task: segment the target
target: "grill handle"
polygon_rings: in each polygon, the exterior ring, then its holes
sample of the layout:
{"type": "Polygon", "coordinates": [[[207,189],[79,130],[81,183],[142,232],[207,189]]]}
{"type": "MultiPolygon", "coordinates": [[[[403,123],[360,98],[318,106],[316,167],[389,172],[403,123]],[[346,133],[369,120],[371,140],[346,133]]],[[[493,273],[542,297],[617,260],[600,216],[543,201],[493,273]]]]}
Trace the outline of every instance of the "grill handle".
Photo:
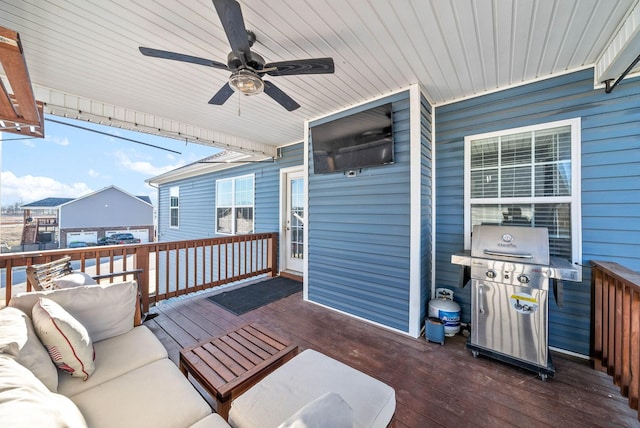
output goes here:
{"type": "Polygon", "coordinates": [[[533,254],[527,253],[510,253],[484,249],[484,254],[493,256],[508,257],[523,259],[531,259],[533,258],[533,254]]]}
{"type": "Polygon", "coordinates": [[[485,314],[484,303],[484,286],[483,284],[479,284],[478,289],[478,300],[479,304],[478,305],[478,309],[480,314],[485,314]]]}

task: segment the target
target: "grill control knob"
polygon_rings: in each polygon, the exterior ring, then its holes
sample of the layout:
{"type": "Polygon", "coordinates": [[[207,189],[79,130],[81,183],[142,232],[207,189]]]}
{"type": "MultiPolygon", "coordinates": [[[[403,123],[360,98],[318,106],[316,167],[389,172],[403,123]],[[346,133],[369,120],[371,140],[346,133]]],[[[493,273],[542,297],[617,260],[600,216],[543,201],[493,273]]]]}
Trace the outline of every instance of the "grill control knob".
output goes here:
{"type": "Polygon", "coordinates": [[[494,279],[492,278],[496,278],[497,274],[494,270],[487,270],[485,274],[487,278],[494,279]]]}
{"type": "Polygon", "coordinates": [[[522,283],[526,284],[530,282],[530,278],[526,275],[522,274],[517,277],[517,278],[520,283],[522,283]]]}

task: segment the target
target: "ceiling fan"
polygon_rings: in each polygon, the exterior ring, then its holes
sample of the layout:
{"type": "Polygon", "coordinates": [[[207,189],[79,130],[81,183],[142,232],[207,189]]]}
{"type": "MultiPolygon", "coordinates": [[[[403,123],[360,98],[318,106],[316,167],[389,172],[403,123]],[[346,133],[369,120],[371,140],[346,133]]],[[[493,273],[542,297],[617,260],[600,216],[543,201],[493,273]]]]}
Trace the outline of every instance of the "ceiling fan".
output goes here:
{"type": "Polygon", "coordinates": [[[327,74],[334,73],[334,63],[332,58],[317,58],[266,63],[261,56],[250,49],[256,40],[256,36],[253,32],[246,30],[240,4],[234,0],[212,0],[222,24],[232,50],[227,56],[227,64],[203,58],[172,52],[145,47],[138,47],[142,55],[191,63],[227,70],[232,72],[228,82],[210,99],[209,104],[222,105],[236,91],[246,95],[256,95],[264,92],[290,112],[298,108],[299,104],[271,82],[261,79],[265,74],[271,76],[282,76],[308,74],[327,74]]]}

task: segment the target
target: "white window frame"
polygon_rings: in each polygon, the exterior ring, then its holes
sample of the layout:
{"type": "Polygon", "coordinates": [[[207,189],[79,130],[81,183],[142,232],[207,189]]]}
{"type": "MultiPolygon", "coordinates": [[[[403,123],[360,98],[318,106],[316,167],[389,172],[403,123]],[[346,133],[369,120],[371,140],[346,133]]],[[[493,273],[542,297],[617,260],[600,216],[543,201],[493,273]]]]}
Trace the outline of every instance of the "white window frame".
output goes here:
{"type": "Polygon", "coordinates": [[[215,233],[221,235],[237,235],[238,233],[236,229],[236,210],[240,208],[251,208],[253,214],[252,218],[251,231],[249,233],[255,233],[255,174],[248,174],[239,176],[216,180],[216,195],[215,218],[215,233]],[[252,200],[251,205],[240,205],[236,204],[236,182],[247,178],[251,178],[252,188],[252,200]],[[232,212],[231,217],[231,232],[221,231],[218,230],[218,208],[231,208],[232,212]],[[219,205],[218,191],[220,183],[231,182],[232,184],[231,194],[233,199],[230,206],[224,205],[219,205]]]}
{"type": "Polygon", "coordinates": [[[572,264],[582,264],[581,190],[581,117],[571,119],[551,122],[481,134],[466,136],[464,140],[464,248],[469,250],[471,246],[471,148],[472,141],[489,138],[536,131],[565,126],[571,126],[571,196],[546,197],[508,197],[486,198],[474,198],[473,202],[479,204],[513,204],[546,203],[560,202],[569,203],[571,207],[571,220],[572,264]]]}
{"type": "Polygon", "coordinates": [[[179,211],[180,205],[180,197],[179,186],[172,186],[169,190],[169,227],[173,229],[179,228],[180,220],[180,215],[179,211]],[[172,214],[174,210],[177,212],[176,218],[178,223],[174,225],[172,222],[173,217],[172,214]],[[172,202],[173,198],[177,198],[177,205],[173,207],[172,202]]]}

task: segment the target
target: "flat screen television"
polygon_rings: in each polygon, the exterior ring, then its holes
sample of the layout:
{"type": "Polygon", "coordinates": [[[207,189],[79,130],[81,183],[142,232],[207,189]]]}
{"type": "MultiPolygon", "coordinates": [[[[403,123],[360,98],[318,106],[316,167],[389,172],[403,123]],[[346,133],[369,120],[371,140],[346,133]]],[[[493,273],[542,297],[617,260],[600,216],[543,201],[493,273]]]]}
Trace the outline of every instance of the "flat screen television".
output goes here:
{"type": "Polygon", "coordinates": [[[383,105],[347,116],[339,119],[314,126],[310,128],[314,173],[319,174],[353,170],[394,163],[394,148],[392,122],[393,124],[391,102],[383,105]]]}

